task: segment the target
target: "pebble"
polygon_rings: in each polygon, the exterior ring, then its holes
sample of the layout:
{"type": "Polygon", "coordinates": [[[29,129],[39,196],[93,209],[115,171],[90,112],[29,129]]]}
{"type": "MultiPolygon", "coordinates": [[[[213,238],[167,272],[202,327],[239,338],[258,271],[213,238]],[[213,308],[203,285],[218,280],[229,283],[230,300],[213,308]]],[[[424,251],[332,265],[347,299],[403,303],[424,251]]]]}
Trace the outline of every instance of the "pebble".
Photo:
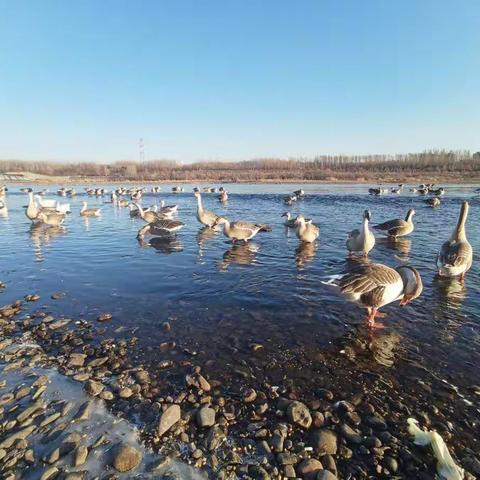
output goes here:
{"type": "Polygon", "coordinates": [[[312,422],[312,418],[310,414],[309,410],[306,405],[302,403],[297,401],[293,401],[287,408],[287,414],[290,421],[305,429],[307,429],[311,426],[312,422]]]}
{"type": "Polygon", "coordinates": [[[209,407],[202,407],[202,408],[198,410],[196,418],[197,419],[197,423],[201,428],[209,427],[213,426],[215,423],[215,410],[209,407]]]}
{"type": "Polygon", "coordinates": [[[133,447],[133,446],[125,444],[119,444],[115,450],[113,462],[113,465],[116,470],[122,473],[130,471],[137,467],[140,463],[142,459],[142,453],[133,447]]]}
{"type": "Polygon", "coordinates": [[[320,470],[323,470],[323,465],[319,460],[312,458],[308,459],[304,459],[296,468],[297,473],[303,478],[310,480],[314,480],[320,470]]]}
{"type": "Polygon", "coordinates": [[[104,389],[104,385],[100,383],[93,380],[89,380],[85,383],[84,388],[84,390],[88,393],[93,396],[96,396],[100,394],[104,389]]]}
{"type": "Polygon", "coordinates": [[[111,320],[113,318],[112,314],[108,313],[103,313],[97,317],[97,321],[99,322],[103,322],[111,320]]]}
{"type": "Polygon", "coordinates": [[[73,466],[76,467],[80,466],[84,464],[87,458],[89,451],[88,453],[88,448],[84,445],[79,445],[75,450],[73,466]]]}
{"type": "Polygon", "coordinates": [[[337,452],[337,434],[332,430],[326,428],[322,429],[313,430],[310,436],[310,445],[320,454],[324,454],[335,455],[337,452]]]}
{"type": "Polygon", "coordinates": [[[72,353],[69,358],[68,365],[68,366],[73,367],[82,367],[84,364],[85,360],[87,356],[86,354],[78,353],[72,353]]]}
{"type": "Polygon", "coordinates": [[[160,437],[166,433],[174,425],[180,420],[181,416],[181,410],[179,405],[173,404],[168,407],[162,414],[159,421],[158,430],[158,434],[160,437]]]}

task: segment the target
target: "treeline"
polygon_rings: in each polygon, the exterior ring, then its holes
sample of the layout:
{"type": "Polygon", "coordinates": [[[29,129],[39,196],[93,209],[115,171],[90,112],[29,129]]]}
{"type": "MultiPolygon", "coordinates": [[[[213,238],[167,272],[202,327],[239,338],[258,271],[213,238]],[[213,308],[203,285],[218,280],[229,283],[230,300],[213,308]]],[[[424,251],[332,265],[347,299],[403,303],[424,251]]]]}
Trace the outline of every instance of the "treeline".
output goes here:
{"type": "Polygon", "coordinates": [[[480,153],[471,154],[468,150],[457,151],[434,150],[418,153],[387,155],[323,155],[312,158],[278,159],[271,158],[258,159],[235,162],[209,161],[184,164],[170,160],[154,160],[142,162],[126,161],[103,164],[85,162],[75,163],[16,161],[0,160],[0,172],[27,172],[50,176],[64,176],[74,178],[98,178],[110,180],[177,181],[212,181],[229,182],[305,180],[309,181],[334,180],[338,179],[349,180],[369,179],[375,177],[388,178],[390,174],[397,174],[404,178],[423,175],[480,177],[480,153]]]}

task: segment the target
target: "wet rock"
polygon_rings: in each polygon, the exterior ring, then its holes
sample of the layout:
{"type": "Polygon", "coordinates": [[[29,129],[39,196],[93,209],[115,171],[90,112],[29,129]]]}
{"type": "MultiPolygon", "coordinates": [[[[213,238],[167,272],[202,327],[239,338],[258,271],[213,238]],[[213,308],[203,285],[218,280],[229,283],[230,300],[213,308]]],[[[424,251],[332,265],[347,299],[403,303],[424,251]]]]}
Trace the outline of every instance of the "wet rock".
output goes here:
{"type": "Polygon", "coordinates": [[[343,424],[340,428],[340,432],[343,437],[348,441],[346,442],[356,445],[360,445],[362,442],[362,436],[348,425],[347,424],[343,424]]]}
{"type": "Polygon", "coordinates": [[[51,299],[56,300],[58,300],[64,297],[65,295],[64,293],[60,292],[56,292],[51,295],[51,299]]]}
{"type": "Polygon", "coordinates": [[[6,436],[0,444],[0,448],[8,449],[19,439],[26,439],[36,428],[36,426],[27,426],[27,427],[6,436]]]}
{"type": "Polygon", "coordinates": [[[324,454],[335,455],[337,451],[337,434],[333,431],[329,429],[325,428],[326,429],[318,429],[311,432],[310,439],[310,445],[320,454],[324,454]]]}
{"type": "Polygon", "coordinates": [[[246,403],[251,403],[255,401],[257,397],[257,392],[252,388],[248,388],[243,394],[243,401],[246,403]]]}
{"type": "Polygon", "coordinates": [[[101,392],[99,396],[100,398],[106,401],[110,401],[114,399],[114,396],[112,392],[107,390],[105,390],[101,392]]]}
{"type": "Polygon", "coordinates": [[[272,436],[270,440],[270,444],[274,451],[278,453],[283,452],[284,446],[284,436],[279,433],[275,432],[272,436]]]}
{"type": "Polygon", "coordinates": [[[209,430],[205,440],[205,445],[208,450],[212,452],[216,450],[226,437],[225,432],[218,426],[213,426],[209,430]]]}
{"type": "Polygon", "coordinates": [[[97,358],[88,363],[88,367],[93,368],[97,368],[103,365],[108,361],[108,357],[100,357],[98,358],[97,358]]]}
{"type": "Polygon", "coordinates": [[[61,413],[59,411],[48,416],[40,423],[39,427],[43,427],[46,426],[55,421],[61,416],[61,413]]]}
{"type": "Polygon", "coordinates": [[[87,373],[81,373],[73,376],[74,381],[83,382],[87,381],[90,377],[91,376],[87,373]]]}
{"type": "Polygon", "coordinates": [[[97,396],[105,389],[104,385],[100,383],[93,380],[90,380],[86,382],[84,386],[84,390],[89,394],[93,396],[97,396]]]}
{"type": "Polygon", "coordinates": [[[323,470],[323,471],[318,472],[316,479],[317,480],[337,480],[337,476],[327,470],[323,470]]]}
{"type": "Polygon", "coordinates": [[[305,429],[307,429],[311,426],[312,422],[312,418],[308,409],[305,404],[297,401],[293,401],[287,408],[287,414],[290,421],[305,429]]]}
{"type": "Polygon", "coordinates": [[[49,467],[44,470],[39,478],[39,480],[48,480],[53,478],[59,473],[59,469],[54,466],[50,467],[49,467]]]}
{"type": "Polygon", "coordinates": [[[173,404],[168,407],[161,415],[158,427],[158,435],[161,436],[165,434],[168,430],[180,420],[181,416],[181,410],[179,405],[173,404]]]}
{"type": "Polygon", "coordinates": [[[298,462],[298,458],[297,455],[288,452],[285,452],[277,454],[277,461],[279,465],[294,465],[298,462]]]}
{"type": "Polygon", "coordinates": [[[52,330],[56,330],[60,329],[64,327],[70,323],[70,320],[68,319],[59,319],[49,324],[49,328],[52,330]]]}
{"type": "Polygon", "coordinates": [[[34,302],[39,300],[40,298],[41,297],[37,294],[29,294],[24,297],[25,301],[30,302],[34,302]]]}
{"type": "Polygon", "coordinates": [[[122,389],[121,389],[119,393],[120,398],[127,399],[131,397],[134,394],[131,388],[127,387],[126,387],[122,389]]]}
{"type": "Polygon", "coordinates": [[[205,392],[209,392],[211,389],[211,387],[208,381],[199,373],[194,373],[194,374],[186,376],[186,382],[189,387],[194,387],[205,392]]]}
{"type": "Polygon", "coordinates": [[[375,413],[375,414],[370,416],[366,418],[366,423],[376,430],[378,430],[382,431],[387,430],[387,425],[383,417],[382,418],[379,414],[375,413]]]}
{"type": "Polygon", "coordinates": [[[133,446],[125,444],[120,444],[115,450],[114,454],[113,465],[116,470],[122,473],[130,471],[137,467],[140,463],[142,459],[142,453],[133,447],[133,446]]]}
{"type": "Polygon", "coordinates": [[[296,468],[297,473],[303,478],[307,480],[315,480],[318,472],[323,469],[323,465],[320,461],[316,459],[310,458],[311,459],[306,459],[301,462],[296,468]]]}
{"type": "Polygon", "coordinates": [[[104,322],[109,321],[113,318],[112,314],[108,313],[103,313],[97,317],[97,321],[100,322],[104,322]]]}
{"type": "Polygon", "coordinates": [[[79,409],[77,413],[74,417],[73,420],[77,422],[88,420],[90,417],[93,406],[93,404],[91,401],[87,401],[82,404],[79,409]]]}
{"type": "Polygon", "coordinates": [[[398,463],[396,459],[390,456],[386,456],[383,460],[383,464],[387,470],[391,473],[396,473],[398,469],[398,463]]]}
{"type": "Polygon", "coordinates": [[[480,477],[480,461],[479,459],[472,456],[466,456],[462,463],[465,468],[470,472],[480,477]]]}
{"type": "Polygon", "coordinates": [[[84,445],[79,445],[75,451],[73,465],[75,468],[84,464],[87,458],[89,451],[88,453],[88,448],[84,445]]]}
{"type": "Polygon", "coordinates": [[[204,428],[205,427],[210,427],[214,425],[215,423],[215,410],[209,407],[203,407],[198,410],[196,418],[197,419],[197,423],[200,427],[204,428]]]}

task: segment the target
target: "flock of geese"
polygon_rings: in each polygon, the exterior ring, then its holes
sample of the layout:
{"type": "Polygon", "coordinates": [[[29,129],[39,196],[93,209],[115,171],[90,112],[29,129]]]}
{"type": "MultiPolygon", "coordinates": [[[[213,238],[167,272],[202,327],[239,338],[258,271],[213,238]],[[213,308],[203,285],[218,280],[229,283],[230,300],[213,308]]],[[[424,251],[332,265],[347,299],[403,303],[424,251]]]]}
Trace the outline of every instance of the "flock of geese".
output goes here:
{"type": "MultiPolygon", "coordinates": [[[[334,276],[324,283],[334,286],[349,300],[367,309],[368,327],[382,328],[375,318],[383,316],[379,309],[397,300],[404,306],[420,296],[424,287],[419,272],[412,266],[401,266],[395,269],[382,264],[362,263],[352,270],[344,274],[334,276]]],[[[184,223],[174,217],[178,212],[178,205],[165,205],[163,200],[160,206],[142,208],[140,201],[146,189],[120,189],[110,192],[110,203],[120,207],[128,207],[132,218],[141,218],[146,223],[136,232],[139,241],[147,235],[154,237],[173,236],[183,228],[184,223]]],[[[457,223],[450,237],[441,246],[436,262],[438,274],[443,277],[458,277],[461,283],[472,265],[473,251],[466,234],[466,225],[469,209],[468,201],[463,201],[457,223]]],[[[375,236],[372,230],[383,234],[393,241],[411,234],[414,230],[413,218],[416,212],[410,208],[405,217],[390,220],[370,227],[371,215],[369,210],[364,210],[361,228],[350,231],[346,241],[347,255],[366,257],[375,245],[375,236]]],[[[267,232],[271,230],[269,225],[241,220],[232,221],[205,208],[199,188],[194,188],[197,220],[206,228],[214,230],[221,228],[224,234],[232,243],[249,241],[260,232],[267,232]]],[[[61,226],[70,210],[70,205],[43,198],[45,191],[35,195],[32,189],[22,189],[28,196],[28,204],[25,208],[25,215],[33,222],[53,226],[61,226]]],[[[290,212],[284,212],[284,227],[294,228],[301,243],[312,244],[319,238],[320,228],[302,215],[293,218],[290,212]]],[[[87,201],[83,201],[79,215],[85,217],[97,217],[101,215],[101,208],[88,208],[87,201]]],[[[284,203],[291,205],[306,196],[302,189],[284,198],[284,203]]],[[[228,192],[222,188],[218,190],[209,189],[206,193],[219,193],[218,201],[223,203],[228,200],[228,192]]],[[[85,189],[88,196],[103,196],[109,194],[103,189],[85,189]]],[[[5,197],[7,190],[4,186],[0,191],[0,210],[6,208],[5,197]]],[[[60,197],[77,195],[74,190],[59,189],[57,193],[60,197]]],[[[432,190],[434,185],[425,185],[423,189],[434,191],[435,199],[446,192],[442,189],[432,190]]],[[[176,193],[184,191],[182,187],[174,187],[176,193]]],[[[159,187],[152,187],[152,193],[158,193],[159,187]]]]}

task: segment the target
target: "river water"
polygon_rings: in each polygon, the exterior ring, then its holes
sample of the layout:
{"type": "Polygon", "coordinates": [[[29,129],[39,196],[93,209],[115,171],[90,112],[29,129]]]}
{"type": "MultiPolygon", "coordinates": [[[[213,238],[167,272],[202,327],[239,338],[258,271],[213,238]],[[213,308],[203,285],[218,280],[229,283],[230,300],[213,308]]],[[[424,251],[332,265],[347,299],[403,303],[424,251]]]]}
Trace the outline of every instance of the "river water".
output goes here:
{"type": "Polygon", "coordinates": [[[264,362],[281,359],[286,372],[299,350],[312,356],[334,345],[343,345],[368,334],[376,347],[366,361],[387,372],[399,359],[414,362],[427,372],[456,386],[470,402],[479,402],[470,387],[479,384],[478,367],[480,361],[480,285],[478,253],[480,249],[480,199],[472,185],[448,186],[440,207],[432,210],[423,203],[424,198],[406,190],[401,195],[369,196],[365,185],[307,185],[305,198],[289,208],[283,204],[283,196],[300,185],[224,185],[231,195],[227,204],[218,203],[217,194],[203,194],[204,206],[228,218],[268,223],[273,231],[259,233],[250,244],[232,246],[222,234],[203,229],[195,217],[196,205],[192,192],[193,185],[185,185],[185,193],[173,194],[169,186],[162,186],[162,193],[143,197],[143,205],[147,206],[163,199],[169,204],[179,204],[178,218],[186,224],[175,239],[154,246],[138,243],[135,234],[144,222],[130,218],[128,210],[103,203],[108,199],[81,194],[70,200],[55,196],[56,186],[47,197],[70,203],[72,212],[61,229],[33,226],[23,213],[28,197],[12,184],[5,200],[9,215],[0,219],[0,280],[8,285],[0,294],[2,304],[14,301],[28,293],[38,293],[46,306],[61,315],[94,320],[100,313],[111,312],[114,319],[105,326],[109,333],[133,332],[139,338],[137,355],[145,362],[156,365],[162,360],[180,360],[179,354],[158,349],[158,345],[168,339],[181,346],[185,355],[198,355],[215,369],[217,376],[228,375],[228,366],[249,363],[253,344],[263,345],[264,362]],[[365,312],[344,300],[322,282],[330,275],[341,273],[352,265],[346,254],[345,241],[348,231],[360,227],[365,208],[371,209],[373,223],[404,217],[409,207],[416,210],[413,235],[394,243],[379,238],[369,260],[393,266],[404,264],[416,266],[425,285],[422,296],[405,308],[396,304],[384,307],[386,329],[369,334],[365,331],[365,312]],[[436,278],[435,255],[455,225],[461,203],[467,198],[471,206],[466,232],[474,250],[474,264],[463,285],[456,281],[436,278]],[[281,214],[286,211],[310,217],[320,228],[320,236],[315,245],[301,246],[294,231],[284,228],[281,214]],[[102,217],[86,219],[79,216],[81,201],[86,199],[91,207],[102,207],[102,217]],[[166,336],[162,324],[168,321],[174,328],[175,335],[166,336]],[[54,291],[66,294],[61,300],[49,300],[54,291]]]}

